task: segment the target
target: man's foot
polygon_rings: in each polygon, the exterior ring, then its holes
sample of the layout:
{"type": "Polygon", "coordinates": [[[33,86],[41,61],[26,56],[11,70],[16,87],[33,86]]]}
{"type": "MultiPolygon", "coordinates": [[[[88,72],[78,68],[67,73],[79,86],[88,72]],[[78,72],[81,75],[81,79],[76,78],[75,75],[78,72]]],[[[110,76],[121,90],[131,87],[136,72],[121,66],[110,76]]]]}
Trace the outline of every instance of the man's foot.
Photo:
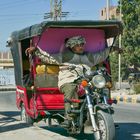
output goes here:
{"type": "Polygon", "coordinates": [[[69,120],[65,120],[65,121],[61,123],[61,125],[62,127],[69,128],[71,124],[71,121],[69,120]]]}

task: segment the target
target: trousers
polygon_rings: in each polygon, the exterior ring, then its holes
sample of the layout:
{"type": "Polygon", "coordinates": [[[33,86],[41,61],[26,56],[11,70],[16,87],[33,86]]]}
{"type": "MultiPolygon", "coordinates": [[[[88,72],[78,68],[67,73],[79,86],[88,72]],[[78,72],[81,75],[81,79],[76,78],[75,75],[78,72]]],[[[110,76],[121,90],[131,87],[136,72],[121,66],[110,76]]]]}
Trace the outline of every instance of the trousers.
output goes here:
{"type": "MultiPolygon", "coordinates": [[[[77,90],[77,84],[75,83],[67,83],[63,85],[62,85],[60,89],[63,94],[64,92],[64,98],[67,99],[78,99],[77,90]]],[[[67,102],[65,104],[65,110],[67,114],[67,111],[71,110],[71,104],[67,102]]],[[[72,103],[72,104],[74,108],[77,107],[78,107],[78,103],[72,103]]]]}

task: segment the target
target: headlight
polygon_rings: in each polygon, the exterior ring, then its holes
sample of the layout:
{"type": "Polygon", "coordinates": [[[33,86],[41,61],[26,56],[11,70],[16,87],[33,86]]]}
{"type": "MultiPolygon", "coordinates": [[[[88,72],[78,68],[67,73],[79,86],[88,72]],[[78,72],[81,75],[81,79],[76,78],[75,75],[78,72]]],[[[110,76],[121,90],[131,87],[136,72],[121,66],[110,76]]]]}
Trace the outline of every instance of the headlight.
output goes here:
{"type": "Polygon", "coordinates": [[[106,87],[108,88],[112,88],[112,83],[110,81],[106,83],[106,87]]]}
{"type": "Polygon", "coordinates": [[[101,75],[97,75],[93,77],[92,80],[93,85],[98,88],[102,88],[105,87],[106,82],[104,77],[101,75]]]}

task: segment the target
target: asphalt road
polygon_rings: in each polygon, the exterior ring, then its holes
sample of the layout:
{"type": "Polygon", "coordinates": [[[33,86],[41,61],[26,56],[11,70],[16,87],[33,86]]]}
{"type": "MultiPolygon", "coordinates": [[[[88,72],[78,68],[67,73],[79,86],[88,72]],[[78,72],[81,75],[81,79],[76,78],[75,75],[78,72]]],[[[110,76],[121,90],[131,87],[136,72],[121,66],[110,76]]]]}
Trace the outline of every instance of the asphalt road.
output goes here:
{"type": "MultiPolygon", "coordinates": [[[[24,123],[19,121],[19,114],[20,114],[16,107],[15,102],[15,93],[13,92],[0,92],[0,140],[10,140],[8,139],[15,140],[21,140],[30,139],[39,140],[37,139],[48,140],[63,140],[67,139],[72,140],[90,140],[91,136],[90,134],[79,135],[74,137],[69,136],[66,131],[62,128],[54,125],[53,127],[47,127],[45,123],[41,122],[38,124],[33,125],[35,126],[30,126],[24,123]]],[[[117,125],[119,125],[119,129],[116,129],[116,139],[119,140],[136,140],[140,139],[140,104],[128,104],[120,103],[116,105],[114,105],[115,111],[114,120],[117,125]]]]}
{"type": "Polygon", "coordinates": [[[126,104],[122,103],[120,103],[114,106],[115,110],[114,121],[115,121],[117,125],[118,124],[120,128],[117,131],[117,139],[120,140],[136,140],[140,139],[140,116],[139,118],[140,114],[140,104],[124,103],[126,104]]]}

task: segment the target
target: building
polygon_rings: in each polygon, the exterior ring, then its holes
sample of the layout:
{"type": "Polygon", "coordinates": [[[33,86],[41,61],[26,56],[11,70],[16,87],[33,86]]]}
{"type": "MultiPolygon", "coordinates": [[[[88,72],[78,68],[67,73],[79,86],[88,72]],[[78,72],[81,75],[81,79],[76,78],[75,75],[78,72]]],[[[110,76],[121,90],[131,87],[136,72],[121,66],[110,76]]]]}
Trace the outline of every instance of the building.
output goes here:
{"type": "Polygon", "coordinates": [[[12,58],[11,52],[10,51],[6,51],[4,52],[0,52],[0,60],[4,59],[4,60],[8,59],[11,60],[12,58]]]}
{"type": "Polygon", "coordinates": [[[0,52],[0,69],[9,68],[13,68],[14,65],[13,62],[12,56],[10,51],[6,51],[4,52],[0,52]]]}
{"type": "MultiPolygon", "coordinates": [[[[120,17],[120,13],[117,6],[110,6],[109,11],[109,19],[118,19],[119,21],[120,17]]],[[[100,19],[103,20],[107,20],[107,8],[106,7],[104,8],[100,11],[100,19]]]]}

